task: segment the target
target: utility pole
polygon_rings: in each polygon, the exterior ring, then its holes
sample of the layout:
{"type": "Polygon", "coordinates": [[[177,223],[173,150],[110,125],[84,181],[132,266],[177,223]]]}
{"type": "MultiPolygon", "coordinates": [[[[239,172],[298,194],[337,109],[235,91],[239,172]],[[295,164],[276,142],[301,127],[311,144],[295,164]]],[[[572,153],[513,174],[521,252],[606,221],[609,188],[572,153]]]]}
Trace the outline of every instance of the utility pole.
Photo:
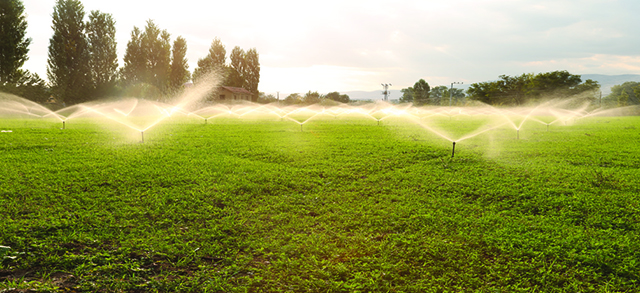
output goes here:
{"type": "Polygon", "coordinates": [[[451,108],[452,104],[452,93],[453,85],[456,84],[463,84],[463,82],[452,82],[451,84],[450,93],[449,91],[450,97],[450,105],[449,105],[451,108]]]}
{"type": "Polygon", "coordinates": [[[382,94],[384,95],[383,100],[387,102],[390,95],[390,93],[388,89],[391,85],[390,83],[388,84],[382,84],[383,88],[383,90],[382,94]]]}
{"type": "Polygon", "coordinates": [[[602,91],[600,89],[599,93],[600,95],[599,102],[599,107],[602,107],[602,91]]]}

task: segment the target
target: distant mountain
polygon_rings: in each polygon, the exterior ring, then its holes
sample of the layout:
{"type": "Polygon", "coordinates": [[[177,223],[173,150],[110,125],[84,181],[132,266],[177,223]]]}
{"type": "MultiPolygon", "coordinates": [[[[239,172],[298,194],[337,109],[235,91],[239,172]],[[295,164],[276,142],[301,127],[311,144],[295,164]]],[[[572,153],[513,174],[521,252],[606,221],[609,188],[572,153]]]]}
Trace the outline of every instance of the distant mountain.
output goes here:
{"type": "MultiPolygon", "coordinates": [[[[611,88],[612,86],[621,84],[628,81],[640,82],[640,74],[609,75],[595,74],[582,74],[581,77],[582,81],[589,79],[596,81],[601,85],[602,95],[605,96],[611,93],[611,88]]],[[[341,92],[341,94],[348,94],[351,100],[380,100],[383,98],[381,89],[377,91],[355,91],[341,92]]],[[[388,100],[398,100],[402,95],[401,90],[390,90],[391,94],[388,100]]],[[[466,84],[462,85],[458,85],[455,87],[467,90],[470,85],[466,84]]]]}

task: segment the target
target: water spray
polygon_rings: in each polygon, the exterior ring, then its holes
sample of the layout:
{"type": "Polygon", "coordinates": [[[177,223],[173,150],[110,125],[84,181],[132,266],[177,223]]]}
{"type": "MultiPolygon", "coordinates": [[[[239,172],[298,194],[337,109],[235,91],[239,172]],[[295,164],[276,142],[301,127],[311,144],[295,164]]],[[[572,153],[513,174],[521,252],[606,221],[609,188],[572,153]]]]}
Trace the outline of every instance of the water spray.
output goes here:
{"type": "Polygon", "coordinates": [[[456,143],[454,140],[452,143],[452,154],[451,158],[453,158],[455,154],[455,147],[456,143]]]}

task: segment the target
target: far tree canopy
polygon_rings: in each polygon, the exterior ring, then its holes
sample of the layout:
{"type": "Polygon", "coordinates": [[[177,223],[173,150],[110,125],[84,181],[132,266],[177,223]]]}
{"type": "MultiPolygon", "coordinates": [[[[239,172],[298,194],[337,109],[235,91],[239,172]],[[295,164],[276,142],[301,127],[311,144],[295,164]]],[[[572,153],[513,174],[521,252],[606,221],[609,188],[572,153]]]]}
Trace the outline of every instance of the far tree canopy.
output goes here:
{"type": "Polygon", "coordinates": [[[499,80],[487,82],[475,83],[467,90],[468,98],[489,104],[496,105],[520,105],[530,101],[548,98],[566,98],[575,96],[581,94],[591,98],[595,98],[595,93],[599,91],[600,86],[596,81],[590,80],[582,81],[580,75],[573,75],[566,71],[555,71],[551,72],[535,74],[523,74],[519,76],[515,76],[501,75],[499,80]]]}
{"type": "Polygon", "coordinates": [[[350,101],[350,99],[348,95],[344,94],[341,95],[339,92],[331,92],[323,96],[327,99],[343,103],[349,103],[350,101]]]}
{"type": "Polygon", "coordinates": [[[619,85],[614,85],[611,89],[611,93],[604,98],[604,102],[605,102],[611,106],[626,106],[640,104],[640,82],[630,81],[619,85]]]}

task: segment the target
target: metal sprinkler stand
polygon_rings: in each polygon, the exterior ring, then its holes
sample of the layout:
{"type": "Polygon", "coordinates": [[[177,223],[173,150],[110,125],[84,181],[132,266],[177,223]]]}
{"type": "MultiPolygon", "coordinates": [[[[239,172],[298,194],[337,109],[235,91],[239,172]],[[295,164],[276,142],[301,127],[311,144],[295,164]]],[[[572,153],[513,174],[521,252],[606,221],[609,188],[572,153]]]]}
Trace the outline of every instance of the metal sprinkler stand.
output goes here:
{"type": "Polygon", "coordinates": [[[141,131],[141,143],[144,143],[144,131],[141,131]]]}
{"type": "Polygon", "coordinates": [[[63,125],[62,129],[65,129],[66,128],[64,119],[62,122],[62,127],[63,125]]]}
{"type": "Polygon", "coordinates": [[[451,159],[452,157],[453,159],[455,152],[455,147],[456,143],[455,141],[451,144],[453,144],[452,151],[451,159]]]}

